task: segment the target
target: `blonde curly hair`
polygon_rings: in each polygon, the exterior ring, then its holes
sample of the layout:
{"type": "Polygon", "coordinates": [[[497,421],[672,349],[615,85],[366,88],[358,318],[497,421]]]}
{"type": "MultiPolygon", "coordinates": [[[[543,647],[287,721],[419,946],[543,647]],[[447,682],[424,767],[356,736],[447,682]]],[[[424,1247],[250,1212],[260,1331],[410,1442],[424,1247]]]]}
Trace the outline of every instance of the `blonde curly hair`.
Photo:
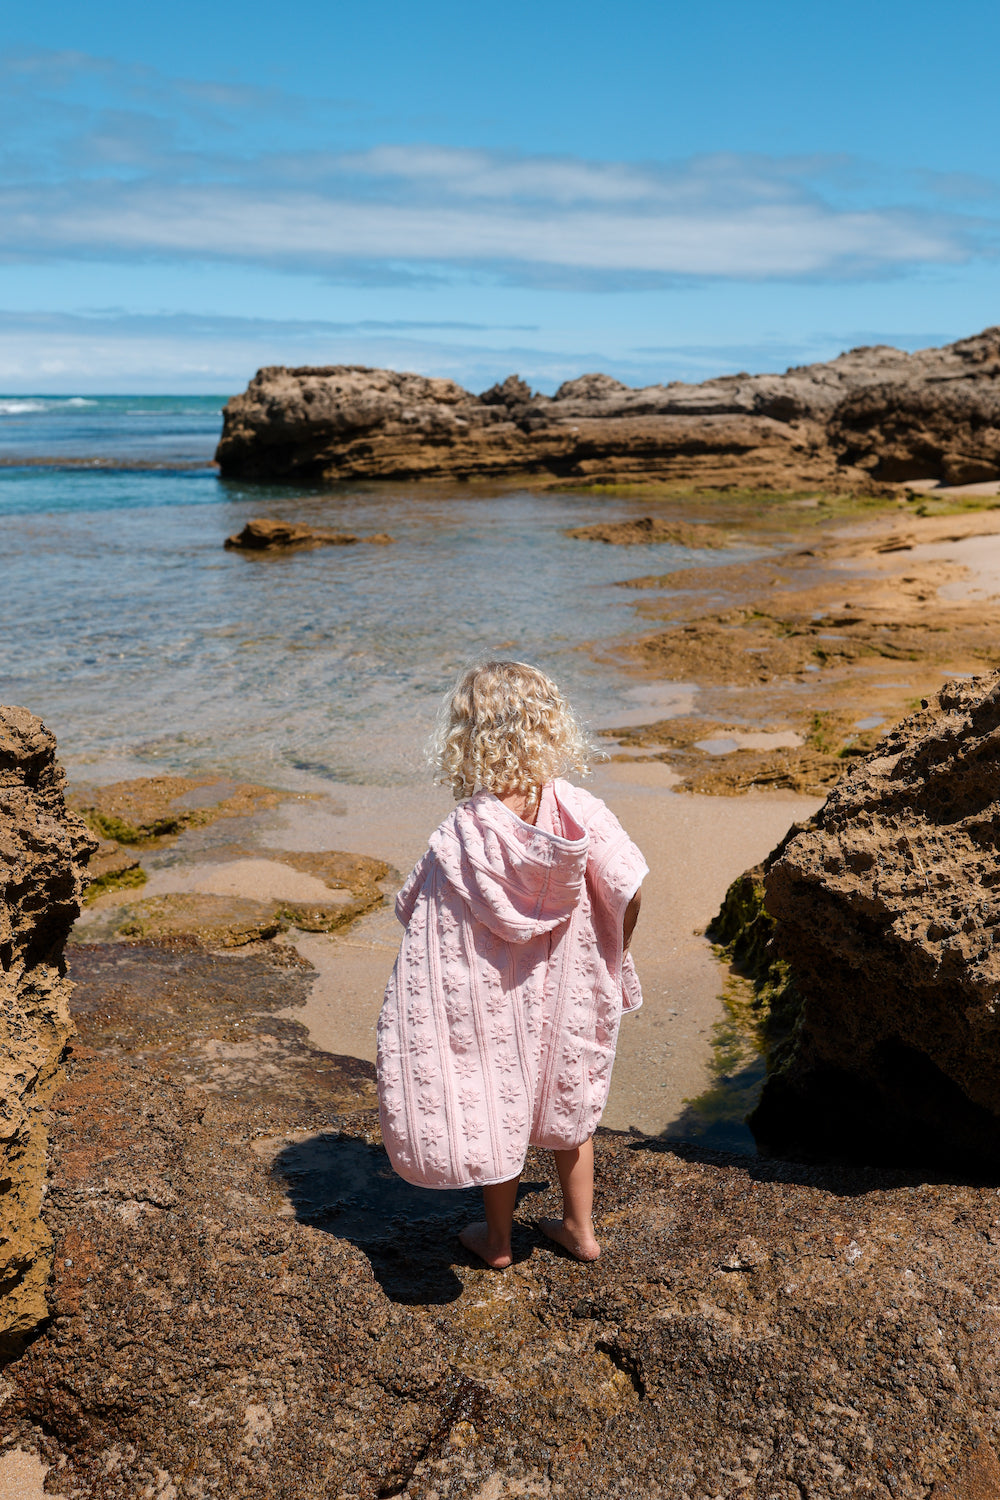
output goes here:
{"type": "Polygon", "coordinates": [[[573,769],[585,775],[599,752],[590,742],[557,686],[538,668],[520,661],[488,660],[466,669],[442,704],[430,750],[438,784],[450,785],[457,801],[484,789],[497,793],[535,791],[552,778],[573,769]]]}

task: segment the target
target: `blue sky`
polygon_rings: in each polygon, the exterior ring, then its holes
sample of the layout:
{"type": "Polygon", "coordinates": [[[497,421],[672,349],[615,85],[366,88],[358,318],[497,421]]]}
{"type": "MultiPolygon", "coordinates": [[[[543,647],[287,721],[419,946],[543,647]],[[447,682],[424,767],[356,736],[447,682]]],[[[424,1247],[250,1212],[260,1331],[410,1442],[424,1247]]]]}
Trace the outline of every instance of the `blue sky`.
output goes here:
{"type": "Polygon", "coordinates": [[[348,362],[391,365],[451,376],[477,390],[515,369],[543,390],[591,368],[637,383],[788,366],[875,341],[914,349],[1000,323],[1000,98],[991,72],[1000,47],[1000,7],[991,3],[745,3],[509,3],[499,9],[430,1],[373,5],[177,2],[166,8],[39,0],[0,19],[0,389],[11,391],[234,391],[263,363],[348,362]]]}

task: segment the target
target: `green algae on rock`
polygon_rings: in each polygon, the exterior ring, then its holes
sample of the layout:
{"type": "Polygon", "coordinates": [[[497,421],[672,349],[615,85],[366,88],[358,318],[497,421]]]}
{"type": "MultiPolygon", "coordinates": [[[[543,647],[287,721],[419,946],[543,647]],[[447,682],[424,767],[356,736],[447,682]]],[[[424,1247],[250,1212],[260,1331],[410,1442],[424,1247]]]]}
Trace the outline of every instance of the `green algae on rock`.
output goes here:
{"type": "Polygon", "coordinates": [[[252,848],[240,845],[214,845],[210,862],[195,866],[191,888],[183,888],[183,864],[173,866],[182,874],[182,889],[154,893],[138,900],[114,899],[130,887],[145,884],[147,876],[139,867],[105,883],[90,899],[92,910],[76,932],[78,942],[145,941],[191,936],[208,945],[223,948],[238,947],[272,938],[292,927],[311,932],[333,932],[344,929],[361,916],[382,906],[386,899],[381,884],[391,872],[384,860],[342,851],[292,851],[252,848]],[[263,852],[272,866],[287,866],[323,884],[310,900],[285,899],[240,888],[240,867],[250,868],[263,852]],[[197,874],[219,867],[234,877],[230,889],[201,888],[197,883],[197,874]]]}
{"type": "Polygon", "coordinates": [[[277,805],[284,794],[267,787],[236,783],[217,776],[186,777],[178,776],[158,776],[132,779],[99,787],[85,787],[70,793],[69,804],[97,835],[120,844],[145,847],[176,838],[186,827],[207,825],[220,818],[235,817],[277,805]]]}

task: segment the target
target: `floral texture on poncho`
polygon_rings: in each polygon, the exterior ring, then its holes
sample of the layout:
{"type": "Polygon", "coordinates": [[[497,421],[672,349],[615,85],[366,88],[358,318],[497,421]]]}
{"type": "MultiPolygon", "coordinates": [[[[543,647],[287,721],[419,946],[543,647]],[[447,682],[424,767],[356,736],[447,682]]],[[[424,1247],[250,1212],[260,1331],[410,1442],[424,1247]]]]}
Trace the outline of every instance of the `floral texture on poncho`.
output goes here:
{"type": "Polygon", "coordinates": [[[440,825],[396,900],[396,913],[406,929],[379,1018],[378,1081],[383,1133],[393,1167],[407,1181],[430,1187],[459,1187],[507,1180],[520,1172],[529,1143],[555,1149],[572,1148],[590,1138],[606,1103],[621,1012],[642,1004],[631,956],[623,953],[622,925],[625,908],[647,872],[642,856],[608,808],[590,793],[557,779],[543,788],[536,826],[528,826],[488,791],[459,804],[440,825]]]}

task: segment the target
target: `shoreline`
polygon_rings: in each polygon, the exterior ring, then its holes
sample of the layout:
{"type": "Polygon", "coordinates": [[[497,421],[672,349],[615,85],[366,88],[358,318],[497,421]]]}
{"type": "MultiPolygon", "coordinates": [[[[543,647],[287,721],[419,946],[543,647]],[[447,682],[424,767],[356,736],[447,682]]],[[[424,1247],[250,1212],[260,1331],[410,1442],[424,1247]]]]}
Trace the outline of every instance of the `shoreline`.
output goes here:
{"type": "MultiPolygon", "coordinates": [[[[146,1379],[109,1336],[96,1360],[83,1335],[120,1329],[121,1266],[151,1268],[145,1324],[170,1352],[218,1318],[227,1328],[220,1358],[232,1369],[232,1331],[243,1328],[246,1289],[269,1310],[276,1245],[293,1268],[291,1307],[304,1308],[318,1283],[360,1300],[362,1322],[414,1297],[406,1258],[383,1246],[385,1203],[336,1220],[377,1137],[373,1115],[336,1115],[370,1098],[373,1052],[375,1017],[400,930],[384,904],[452,801],[442,789],[350,785],[313,796],[202,776],[145,803],[148,818],[182,821],[161,836],[116,846],[120,877],[142,861],[147,885],[108,891],[89,907],[76,935],[94,935],[143,900],[177,905],[183,922],[158,956],[181,975],[176,1012],[143,987],[152,947],[115,945],[126,977],[108,1016],[93,1000],[118,980],[93,949],[82,966],[84,1002],[66,1097],[55,1112],[51,1216],[57,1237],[53,1322],[14,1373],[29,1390],[21,1444],[0,1456],[0,1500],[41,1500],[73,1448],[43,1397],[30,1397],[33,1363],[43,1362],[42,1392],[105,1378],[108,1402],[146,1379]],[[283,903],[314,925],[236,949],[193,943],[183,930],[185,900],[225,943],[226,921],[246,932],[283,903]],[[188,1008],[184,962],[200,962],[203,986],[188,1008]],[[332,1135],[340,1142],[348,1178],[327,1177],[332,1135]],[[145,1132],[138,1148],[131,1124],[141,1093],[145,1132]],[[333,1207],[331,1220],[317,1219],[310,1193],[333,1207]],[[275,1166],[291,1162],[290,1178],[275,1186],[275,1166]],[[192,1129],[191,1098],[206,1101],[192,1129]]],[[[727,972],[702,933],[730,880],[770,850],[791,823],[818,806],[833,778],[923,692],[996,660],[1000,598],[1000,510],[944,516],[881,515],[857,525],[787,534],[756,562],[719,564],[635,585],[657,649],[645,661],[610,643],[636,704],[607,734],[611,756],[591,781],[643,848],[652,869],[634,946],[646,1003],[622,1028],[605,1127],[666,1128],[713,1079],[712,1037],[727,972]],[[683,683],[663,672],[685,631],[705,670],[683,683]],[[733,681],[733,663],[759,662],[733,681]]],[[[746,1395],[800,1372],[803,1343],[823,1353],[813,1412],[872,1351],[847,1337],[871,1306],[890,1345],[880,1392],[899,1388],[898,1368],[914,1357],[909,1316],[899,1319],[899,1287],[928,1305],[929,1325],[967,1351],[963,1309],[942,1300],[940,1245],[956,1255],[946,1285],[968,1287],[969,1328],[982,1327],[982,1298],[994,1192],[865,1171],[846,1175],[608,1135],[599,1138],[599,1214],[610,1253],[588,1276],[615,1282],[614,1302],[587,1311],[608,1324],[608,1343],[595,1342],[576,1310],[567,1328],[584,1330],[583,1360],[619,1344],[623,1274],[646,1330],[650,1315],[707,1329],[697,1357],[716,1357],[719,1326],[771,1330],[740,1345],[739,1364],[759,1360],[746,1395]],[[667,1261],[683,1284],[683,1310],[661,1272],[667,1261]],[[781,1359],[767,1363],[777,1327],[785,1340],[781,1359]],[[845,1299],[831,1333],[831,1295],[845,1299]]],[[[523,1258],[502,1285],[451,1257],[452,1222],[420,1227],[436,1246],[434,1312],[463,1380],[496,1381],[497,1363],[481,1344],[485,1323],[505,1348],[514,1317],[533,1330],[539,1302],[579,1307],[579,1269],[529,1240],[537,1197],[518,1209],[523,1258]]],[[[635,1393],[633,1341],[618,1358],[587,1368],[588,1392],[612,1392],[610,1432],[635,1393]]],[[[170,1447],[205,1388],[202,1375],[183,1374],[181,1396],[155,1435],[157,1457],[177,1475],[189,1458],[170,1447]]],[[[127,831],[113,785],[102,787],[108,832],[127,831]]],[[[951,1410],[964,1356],[946,1368],[937,1405],[951,1410]]],[[[532,1156],[527,1191],[551,1191],[542,1155],[532,1156]]],[[[417,1327],[413,1357],[425,1390],[428,1325],[417,1327]]],[[[233,1420],[271,1419],[244,1391],[233,1420]]],[[[274,1346],[286,1363],[287,1328],[301,1325],[282,1308],[274,1346]]],[[[257,1328],[237,1367],[260,1374],[257,1328]]],[[[857,1413],[857,1379],[852,1373],[837,1410],[857,1413]]],[[[746,1412],[740,1392],[711,1445],[746,1412]]],[[[545,1335],[544,1384],[552,1385],[551,1335],[545,1335]]],[[[921,1394],[913,1431],[923,1433],[928,1403],[921,1394]]],[[[440,1430],[436,1396],[427,1431],[440,1430]]],[[[458,1422],[462,1447],[476,1429],[458,1422]]],[[[667,1429],[651,1429],[653,1452],[667,1429]]]]}
{"type": "MultiPolygon", "coordinates": [[[[605,731],[610,757],[589,782],[642,846],[651,870],[634,950],[647,1002],[623,1027],[604,1125],[656,1135],[693,1118],[685,1108],[720,1080],[712,1045],[728,974],[703,933],[733,880],[771,851],[790,825],[813,813],[845,766],[952,673],[974,670],[1000,635],[1000,618],[983,603],[1000,595],[1000,511],[978,510],[940,517],[887,514],[816,533],[804,527],[758,560],[714,565],[630,583],[643,616],[667,629],[631,645],[593,647],[616,661],[637,706],[605,731]],[[685,650],[684,666],[701,665],[701,673],[664,673],[663,656],[685,650]],[[742,658],[744,681],[725,681],[742,658]],[[653,659],[640,659],[650,640],[657,643],[653,659]],[[878,644],[891,615],[892,640],[878,644]]],[[[294,856],[339,850],[384,861],[391,871],[377,885],[386,904],[311,932],[292,924],[280,939],[315,970],[309,999],[286,1016],[306,1027],[310,1041],[326,1052],[374,1060],[374,1022],[400,937],[390,904],[395,888],[425,848],[427,836],[452,803],[441,788],[335,784],[318,793],[271,793],[271,805],[207,829],[189,828],[168,848],[143,854],[148,886],[99,896],[78,924],[77,937],[113,934],[120,915],[193,897],[225,924],[225,901],[244,902],[239,918],[246,923],[282,902],[336,905],[350,896],[288,866],[294,856]]]]}
{"type": "MultiPolygon", "coordinates": [[[[401,935],[391,906],[396,887],[425,849],[427,837],[453,803],[445,790],[338,786],[327,799],[291,797],[263,810],[187,830],[169,847],[141,852],[147,884],[98,896],[74,928],[74,942],[119,936],[151,902],[163,912],[185,911],[186,896],[215,900],[215,916],[224,918],[228,899],[234,920],[251,920],[247,907],[274,902],[333,902],[341,893],[288,866],[288,857],[333,849],[386,862],[391,871],[378,882],[387,904],[364,912],[342,930],[308,931],[292,926],[278,937],[315,970],[306,1003],[278,1014],[305,1027],[310,1042],[327,1053],[375,1062],[375,1022],[401,935]]],[[[738,801],[678,794],[666,765],[612,762],[597,768],[587,785],[608,804],[641,845],[652,872],[645,883],[643,913],[632,945],[646,1000],[640,1012],[624,1020],[604,1126],[660,1135],[712,1081],[712,1028],[721,1017],[720,995],[726,975],[703,932],[733,879],[770,851],[792,821],[808,816],[820,802],[777,792],[752,795],[738,801]]]]}

